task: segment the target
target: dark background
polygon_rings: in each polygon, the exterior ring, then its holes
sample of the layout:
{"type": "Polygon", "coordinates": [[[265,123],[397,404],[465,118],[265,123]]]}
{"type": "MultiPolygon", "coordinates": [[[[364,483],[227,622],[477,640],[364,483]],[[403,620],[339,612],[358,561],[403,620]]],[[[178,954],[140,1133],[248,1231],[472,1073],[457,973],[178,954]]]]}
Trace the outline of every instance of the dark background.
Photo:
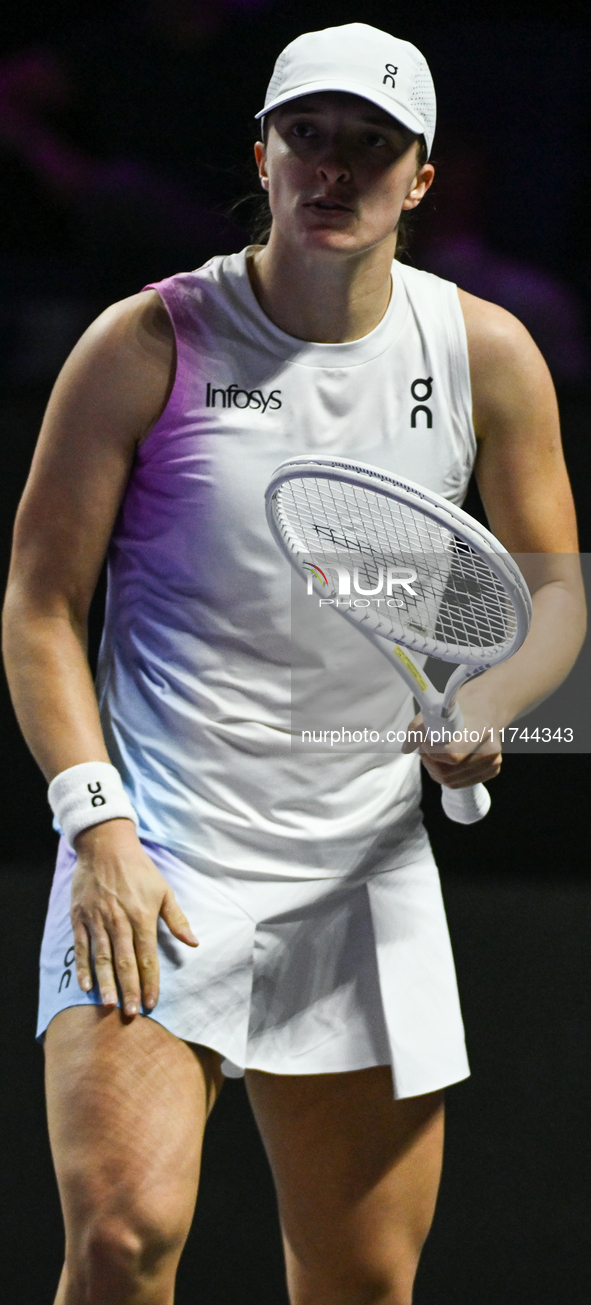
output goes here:
{"type": "MultiPolygon", "coordinates": [[[[438,91],[440,120],[434,151],[439,180],[418,219],[409,258],[511,308],[526,322],[547,356],[559,393],[566,453],[579,513],[583,548],[589,550],[589,455],[591,262],[588,243],[591,36],[584,6],[508,4],[465,5],[350,3],[219,0],[218,4],[63,0],[49,6],[26,0],[8,7],[0,36],[0,400],[2,560],[6,563],[13,516],[55,372],[85,324],[111,300],[249,239],[249,204],[230,212],[233,200],[256,191],[250,159],[253,115],[261,106],[274,58],[302,30],[349,21],[368,21],[416,42],[429,58],[438,91]]],[[[442,819],[436,787],[426,785],[425,810],[442,871],[464,1005],[474,1077],[448,1093],[448,1152],[439,1208],[418,1278],[416,1305],[587,1304],[590,1300],[587,1090],[589,1058],[589,758],[555,755],[509,756],[494,787],[494,810],[482,826],[461,830],[442,819]]],[[[62,1250],[59,1207],[45,1135],[41,1054],[33,1041],[37,958],[54,848],[43,781],[20,738],[5,692],[1,699],[0,956],[2,967],[3,1272],[12,1299],[40,1305],[52,1302],[62,1250]]],[[[208,1128],[202,1194],[179,1277],[178,1304],[230,1305],[235,1299],[277,1305],[286,1301],[271,1180],[240,1083],[227,1084],[208,1128]]],[[[94,645],[100,628],[100,594],[93,619],[94,645]]]]}

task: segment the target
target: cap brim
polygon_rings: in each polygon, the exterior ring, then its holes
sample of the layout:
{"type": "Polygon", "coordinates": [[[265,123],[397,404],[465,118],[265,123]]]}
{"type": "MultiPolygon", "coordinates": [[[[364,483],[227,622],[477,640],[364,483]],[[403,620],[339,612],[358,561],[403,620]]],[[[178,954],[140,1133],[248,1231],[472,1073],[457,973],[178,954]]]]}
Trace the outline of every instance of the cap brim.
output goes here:
{"type": "Polygon", "coordinates": [[[293,90],[278,96],[255,115],[255,119],[260,119],[275,109],[295,99],[318,92],[337,91],[353,94],[370,102],[384,110],[387,114],[418,135],[425,135],[424,120],[410,111],[407,106],[397,105],[393,96],[384,94],[378,90],[368,93],[367,87],[341,79],[337,82],[328,79],[304,84],[293,90]]]}

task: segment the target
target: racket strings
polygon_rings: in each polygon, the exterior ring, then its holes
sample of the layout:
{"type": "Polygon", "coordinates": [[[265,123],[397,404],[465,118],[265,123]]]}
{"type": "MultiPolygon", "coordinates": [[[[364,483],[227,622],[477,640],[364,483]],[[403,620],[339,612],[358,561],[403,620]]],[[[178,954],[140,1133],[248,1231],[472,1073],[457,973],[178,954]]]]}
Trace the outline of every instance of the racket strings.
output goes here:
{"type": "Polygon", "coordinates": [[[507,591],[486,560],[473,546],[437,520],[404,502],[376,492],[368,487],[322,477],[304,477],[284,482],[275,495],[275,514],[277,525],[291,549],[303,553],[321,569],[347,566],[355,583],[350,590],[352,601],[362,592],[403,598],[401,606],[379,602],[382,631],[416,649],[452,658],[458,652],[489,650],[497,655],[516,637],[516,615],[507,591]],[[416,580],[402,586],[393,582],[394,578],[416,572],[416,580]]]}

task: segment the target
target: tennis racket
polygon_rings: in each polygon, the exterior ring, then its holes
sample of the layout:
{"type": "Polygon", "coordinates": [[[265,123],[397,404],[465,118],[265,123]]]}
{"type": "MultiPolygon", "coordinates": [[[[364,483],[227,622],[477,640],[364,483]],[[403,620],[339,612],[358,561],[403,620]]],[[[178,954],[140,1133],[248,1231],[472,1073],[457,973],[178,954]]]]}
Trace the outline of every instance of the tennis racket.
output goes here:
{"type": "MultiPolygon", "coordinates": [[[[524,579],[512,557],[486,528],[438,494],[373,466],[344,458],[299,456],[283,462],[276,469],[266,492],[267,519],[273,536],[296,571],[306,580],[309,593],[317,591],[381,651],[411,690],[420,707],[427,732],[436,742],[464,729],[463,717],[454,696],[464,681],[509,658],[525,640],[531,622],[531,598],[524,579]],[[442,693],[436,690],[416,658],[416,654],[458,664],[442,693]],[[379,603],[364,595],[384,595],[379,603]]],[[[442,788],[442,804],[448,817],[465,825],[481,819],[490,808],[490,796],[483,784],[460,789],[442,788]]]]}

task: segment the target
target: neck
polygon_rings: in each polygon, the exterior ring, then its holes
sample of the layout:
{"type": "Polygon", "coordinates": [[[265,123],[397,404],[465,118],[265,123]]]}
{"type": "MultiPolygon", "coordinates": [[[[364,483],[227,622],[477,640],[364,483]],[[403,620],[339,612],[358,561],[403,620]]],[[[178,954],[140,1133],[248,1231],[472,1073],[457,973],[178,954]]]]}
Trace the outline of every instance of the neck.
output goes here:
{"type": "Polygon", "coordinates": [[[254,292],[263,311],[280,329],[299,339],[321,343],[340,343],[360,339],[376,327],[387,309],[392,290],[391,265],[395,250],[395,237],[372,249],[349,257],[327,257],[327,253],[291,248],[274,229],[267,245],[257,251],[249,261],[249,273],[254,292]]]}

